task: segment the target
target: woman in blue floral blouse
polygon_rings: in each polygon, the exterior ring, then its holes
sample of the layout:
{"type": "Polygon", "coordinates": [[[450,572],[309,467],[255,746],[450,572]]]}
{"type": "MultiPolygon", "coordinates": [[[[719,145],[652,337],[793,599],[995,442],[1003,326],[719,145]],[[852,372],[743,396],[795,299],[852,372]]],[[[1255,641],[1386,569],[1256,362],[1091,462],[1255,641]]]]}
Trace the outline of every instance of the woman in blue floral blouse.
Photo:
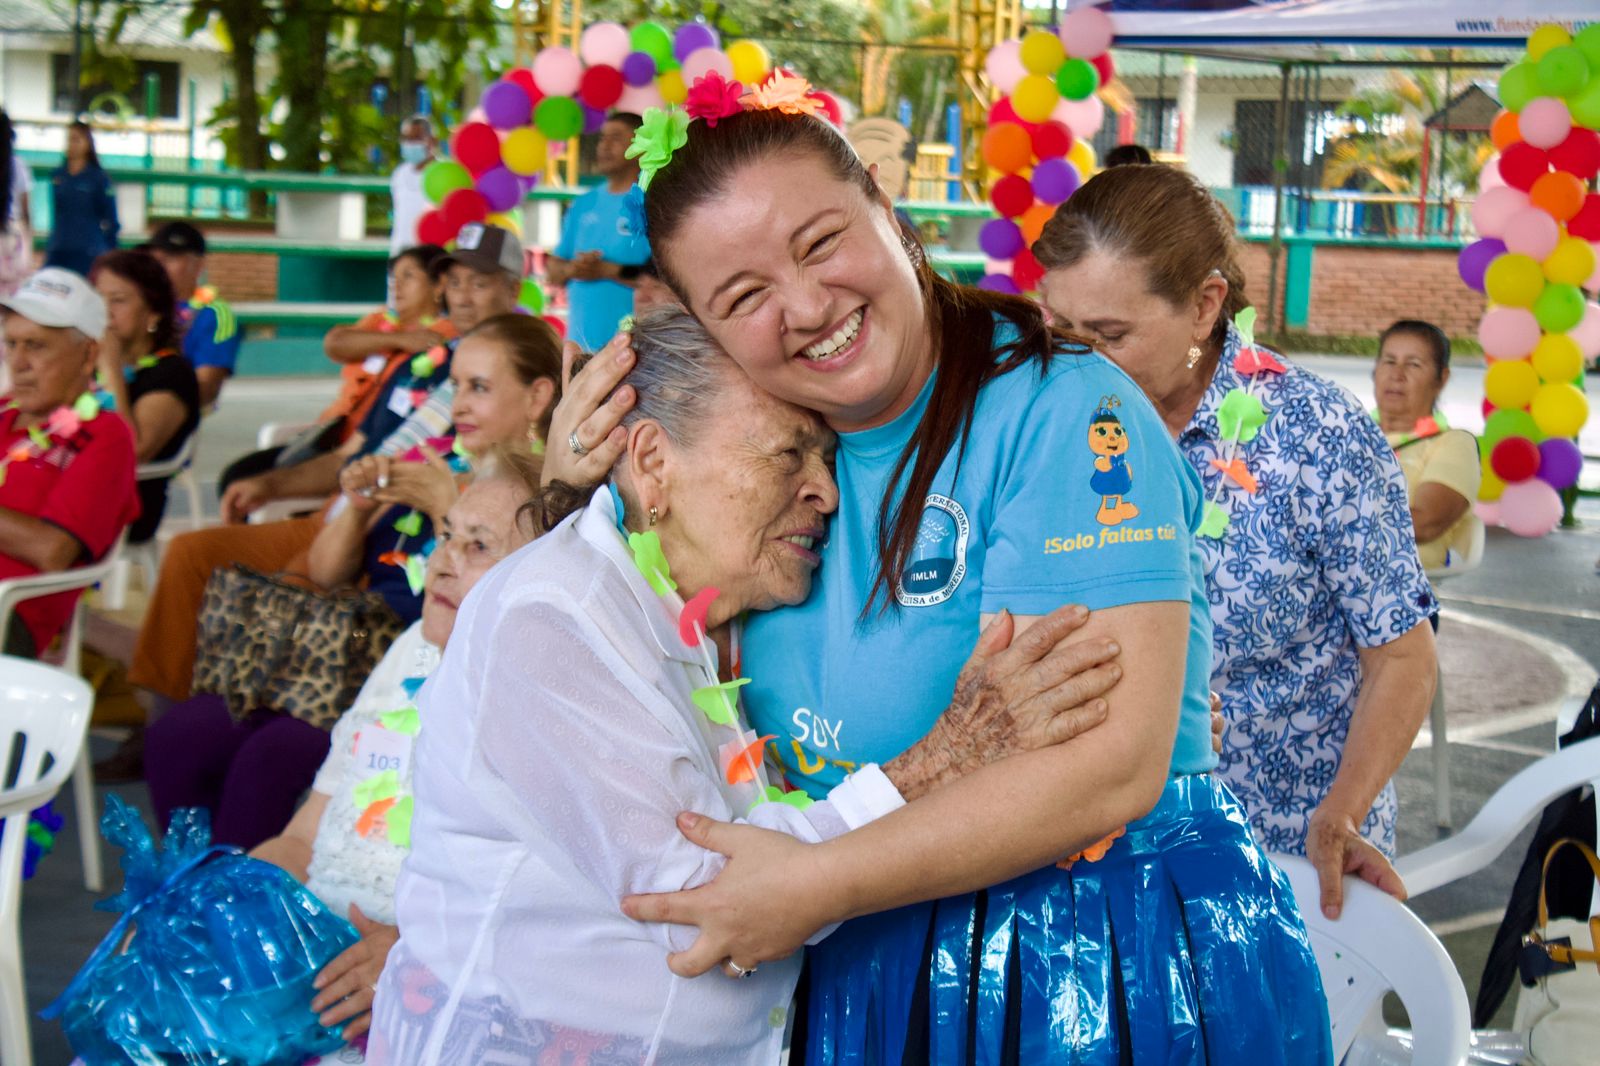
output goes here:
{"type": "Polygon", "coordinates": [[[1041,293],[1060,323],[1087,337],[1140,384],[1205,484],[1208,514],[1200,532],[1214,632],[1212,687],[1221,694],[1228,725],[1219,771],[1246,806],[1253,828],[1267,850],[1307,855],[1319,872],[1324,913],[1336,918],[1342,902],[1341,873],[1355,873],[1400,897],[1405,889],[1387,860],[1394,853],[1396,798],[1392,781],[1428,710],[1435,678],[1435,654],[1429,620],[1437,605],[1419,562],[1402,471],[1377,426],[1348,391],[1256,347],[1234,322],[1253,322],[1234,250],[1233,223],[1226,211],[1194,177],[1174,167],[1150,165],[1112,168],[1084,184],[1050,221],[1033,250],[1047,270],[1041,293]]]}

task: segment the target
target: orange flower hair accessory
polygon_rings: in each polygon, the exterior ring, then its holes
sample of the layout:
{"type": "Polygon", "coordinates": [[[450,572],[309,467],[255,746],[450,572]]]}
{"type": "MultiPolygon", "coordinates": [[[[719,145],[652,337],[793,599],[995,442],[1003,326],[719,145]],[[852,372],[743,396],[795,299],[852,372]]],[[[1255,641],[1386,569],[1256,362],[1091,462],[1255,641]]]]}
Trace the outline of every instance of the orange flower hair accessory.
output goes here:
{"type": "Polygon", "coordinates": [[[808,80],[778,69],[742,99],[746,110],[776,110],[787,114],[817,116],[822,109],[822,102],[811,94],[811,86],[808,80]]]}

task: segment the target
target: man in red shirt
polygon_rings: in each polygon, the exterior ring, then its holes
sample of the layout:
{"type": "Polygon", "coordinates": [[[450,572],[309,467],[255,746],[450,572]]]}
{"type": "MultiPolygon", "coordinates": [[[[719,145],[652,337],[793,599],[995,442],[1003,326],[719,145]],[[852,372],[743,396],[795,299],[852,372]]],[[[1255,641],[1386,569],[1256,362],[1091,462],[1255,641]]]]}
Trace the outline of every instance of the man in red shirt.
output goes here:
{"type": "MultiPolygon", "coordinates": [[[[135,453],[131,430],[121,416],[99,409],[92,390],[98,344],[106,326],[106,308],[100,295],[78,274],[58,268],[44,268],[25,281],[14,295],[0,300],[4,326],[4,352],[13,387],[0,409],[0,580],[44,572],[59,571],[103,557],[139,511],[135,479],[135,453]]],[[[5,652],[32,657],[46,649],[67,624],[80,593],[72,591],[22,602],[4,636],[5,652]]]]}

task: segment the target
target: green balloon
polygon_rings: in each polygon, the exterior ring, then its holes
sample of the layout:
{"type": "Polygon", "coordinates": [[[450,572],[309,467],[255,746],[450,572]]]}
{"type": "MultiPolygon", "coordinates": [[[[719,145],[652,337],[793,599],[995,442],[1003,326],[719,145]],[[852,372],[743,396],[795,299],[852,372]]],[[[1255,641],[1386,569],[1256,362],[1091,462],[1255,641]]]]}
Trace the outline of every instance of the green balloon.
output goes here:
{"type": "Polygon", "coordinates": [[[1591,23],[1574,36],[1573,44],[1586,58],[1591,70],[1600,71],[1600,21],[1591,23]]]}
{"type": "Polygon", "coordinates": [[[533,314],[540,314],[545,308],[545,294],[537,281],[530,277],[523,280],[519,294],[518,304],[533,314]]]}
{"type": "Polygon", "coordinates": [[[1586,85],[1590,77],[1590,66],[1584,55],[1578,48],[1571,46],[1563,46],[1552,49],[1540,59],[1537,65],[1537,83],[1543,91],[1552,95],[1564,97],[1577,92],[1586,85]]]}
{"type": "Polygon", "coordinates": [[[1585,315],[1585,299],[1581,290],[1575,285],[1555,283],[1546,285],[1532,308],[1535,318],[1546,333],[1565,333],[1579,324],[1585,315]]]}
{"type": "Polygon", "coordinates": [[[549,96],[540,101],[535,111],[534,123],[539,132],[551,141],[568,139],[581,133],[584,125],[584,116],[580,103],[568,96],[549,96]]]}
{"type": "MultiPolygon", "coordinates": [[[[1600,129],[1600,72],[1590,78],[1586,87],[1566,100],[1574,125],[1594,129],[1600,129]]],[[[1596,64],[1595,70],[1600,71],[1600,64],[1596,64]]]]}
{"type": "Polygon", "coordinates": [[[630,33],[630,42],[633,50],[648,53],[656,60],[659,70],[662,63],[674,60],[672,37],[664,27],[652,21],[643,21],[633,28],[630,33]]]}
{"type": "Polygon", "coordinates": [[[1074,100],[1083,100],[1090,96],[1097,88],[1099,78],[1097,70],[1088,61],[1081,58],[1068,58],[1056,73],[1056,87],[1063,97],[1074,100]]]}
{"type": "Polygon", "coordinates": [[[460,189],[473,187],[473,178],[469,171],[459,163],[452,160],[437,160],[423,170],[422,183],[423,190],[428,199],[434,203],[441,203],[450,192],[460,189]]]}
{"type": "Polygon", "coordinates": [[[1487,459],[1494,446],[1506,438],[1520,436],[1536,441],[1543,439],[1530,412],[1505,409],[1492,412],[1486,421],[1484,432],[1479,438],[1479,449],[1482,456],[1487,459]]]}
{"type": "Polygon", "coordinates": [[[1519,112],[1526,104],[1540,93],[1536,67],[1533,63],[1525,61],[1510,66],[1501,76],[1499,83],[1500,102],[1505,109],[1519,112]]]}

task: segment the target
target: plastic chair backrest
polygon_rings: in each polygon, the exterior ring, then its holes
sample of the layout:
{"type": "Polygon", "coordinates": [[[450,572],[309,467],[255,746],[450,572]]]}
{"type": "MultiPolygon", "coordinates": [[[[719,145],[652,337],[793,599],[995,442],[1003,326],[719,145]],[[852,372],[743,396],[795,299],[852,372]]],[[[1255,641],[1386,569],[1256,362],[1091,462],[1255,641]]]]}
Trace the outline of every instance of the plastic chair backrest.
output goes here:
{"type": "Polygon", "coordinates": [[[142,482],[172,477],[187,468],[192,462],[198,434],[197,429],[187,437],[177,454],[168,459],[139,464],[136,468],[136,480],[142,482]]]}
{"type": "Polygon", "coordinates": [[[9,817],[32,810],[47,801],[69,777],[84,739],[93,703],[93,691],[84,680],[55,667],[30,660],[0,655],[0,775],[20,757],[18,777],[13,781],[0,777],[0,817],[9,817]]]}
{"type": "Polygon", "coordinates": [[[1330,921],[1320,913],[1320,892],[1314,868],[1301,856],[1272,855],[1272,859],[1288,874],[1317,959],[1329,1005],[1335,1061],[1341,1061],[1363,1030],[1383,1031],[1381,1004],[1385,994],[1392,990],[1398,995],[1412,1021],[1413,1063],[1431,1066],[1455,1066],[1465,1062],[1471,1043],[1471,1015],[1465,988],[1443,945],[1405,905],[1364,882],[1346,876],[1344,904],[1340,920],[1330,921]]]}

